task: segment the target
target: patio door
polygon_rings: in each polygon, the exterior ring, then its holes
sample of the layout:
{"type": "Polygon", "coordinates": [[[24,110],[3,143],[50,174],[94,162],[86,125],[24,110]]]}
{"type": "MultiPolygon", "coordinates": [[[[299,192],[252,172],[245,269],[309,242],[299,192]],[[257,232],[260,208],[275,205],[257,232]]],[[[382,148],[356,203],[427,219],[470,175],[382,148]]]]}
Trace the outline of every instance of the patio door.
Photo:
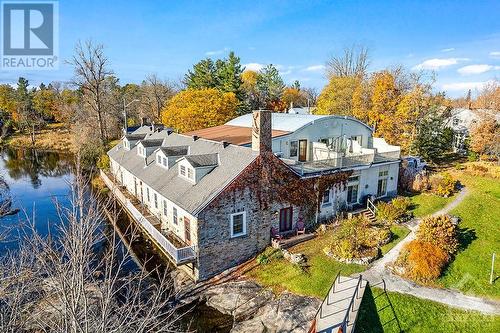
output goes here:
{"type": "Polygon", "coordinates": [[[377,197],[382,197],[386,195],[387,191],[387,178],[383,178],[385,179],[379,179],[378,182],[377,193],[377,197]]]}
{"type": "Polygon", "coordinates": [[[279,226],[279,230],[280,232],[284,232],[292,230],[292,213],[293,215],[292,207],[288,207],[280,210],[279,226]]]}
{"type": "Polygon", "coordinates": [[[191,243],[190,224],[190,220],[186,217],[184,217],[184,229],[185,237],[185,241],[189,246],[191,243]]]}
{"type": "Polygon", "coordinates": [[[307,160],[307,140],[299,140],[299,161],[303,162],[307,160]]]}

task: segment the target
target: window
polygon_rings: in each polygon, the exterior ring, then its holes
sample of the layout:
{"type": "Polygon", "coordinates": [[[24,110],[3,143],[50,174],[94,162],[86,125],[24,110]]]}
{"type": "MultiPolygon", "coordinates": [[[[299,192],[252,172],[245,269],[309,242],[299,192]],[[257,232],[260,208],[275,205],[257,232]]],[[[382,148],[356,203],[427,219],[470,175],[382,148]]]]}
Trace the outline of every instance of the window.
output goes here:
{"type": "Polygon", "coordinates": [[[159,155],[157,155],[157,163],[160,164],[161,164],[161,156],[159,155]]]}
{"type": "Polygon", "coordinates": [[[459,119],[455,117],[454,117],[452,121],[453,121],[453,126],[458,126],[459,124],[459,119]]]}
{"type": "Polygon", "coordinates": [[[357,135],[355,136],[351,136],[351,140],[354,141],[355,141],[360,145],[362,145],[362,137],[361,135],[357,135]]]}
{"type": "Polygon", "coordinates": [[[354,184],[356,185],[350,185],[348,186],[347,197],[347,202],[350,204],[356,203],[358,200],[358,184],[354,184]]]}
{"type": "Polygon", "coordinates": [[[382,197],[386,195],[387,189],[387,178],[383,178],[385,179],[379,179],[378,182],[377,193],[377,197],[382,197]]]}
{"type": "Polygon", "coordinates": [[[162,159],[162,162],[163,166],[167,167],[168,165],[167,164],[167,160],[164,156],[162,159]]]}
{"type": "Polygon", "coordinates": [[[163,200],[163,215],[166,216],[167,216],[167,201],[165,200],[163,200]]]}
{"type": "Polygon", "coordinates": [[[158,194],[154,193],[154,205],[157,210],[158,208],[158,200],[157,195],[158,194]]]}
{"type": "Polygon", "coordinates": [[[189,179],[194,180],[194,173],[192,168],[188,168],[187,171],[187,175],[189,179]]]}
{"type": "Polygon", "coordinates": [[[359,180],[359,175],[354,175],[356,176],[350,176],[348,180],[348,182],[358,182],[359,180]]]}
{"type": "Polygon", "coordinates": [[[173,222],[176,226],[178,224],[178,220],[177,209],[176,207],[173,207],[172,212],[173,210],[173,222]]]}
{"type": "Polygon", "coordinates": [[[150,195],[149,188],[146,188],[147,197],[147,201],[150,202],[150,195]]]}
{"type": "Polygon", "coordinates": [[[325,190],[323,194],[323,199],[322,203],[325,204],[331,203],[330,202],[330,190],[328,189],[329,190],[325,190]]]}
{"type": "Polygon", "coordinates": [[[230,215],[230,222],[231,238],[242,236],[246,234],[246,213],[244,212],[239,212],[230,215]]]}
{"type": "Polygon", "coordinates": [[[184,165],[180,165],[180,173],[182,176],[186,176],[186,167],[184,165]]]}
{"type": "Polygon", "coordinates": [[[298,151],[298,141],[290,141],[290,157],[297,157],[298,151]]]}
{"type": "Polygon", "coordinates": [[[387,177],[388,175],[388,170],[383,170],[379,171],[379,177],[387,177]]]}

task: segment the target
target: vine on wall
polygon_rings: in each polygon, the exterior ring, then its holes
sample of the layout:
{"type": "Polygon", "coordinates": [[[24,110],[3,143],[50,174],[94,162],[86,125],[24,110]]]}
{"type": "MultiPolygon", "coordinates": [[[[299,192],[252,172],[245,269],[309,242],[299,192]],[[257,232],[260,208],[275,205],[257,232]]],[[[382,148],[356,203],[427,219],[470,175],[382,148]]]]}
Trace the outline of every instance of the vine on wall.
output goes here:
{"type": "Polygon", "coordinates": [[[261,210],[266,210],[274,203],[287,203],[294,206],[300,207],[306,218],[311,218],[320,208],[320,203],[324,191],[335,187],[342,192],[352,171],[344,171],[331,173],[309,178],[302,178],[295,173],[271,152],[264,152],[259,155],[254,162],[249,165],[238,178],[233,181],[224,192],[232,194],[234,199],[238,193],[244,193],[246,188],[256,195],[261,210]]]}

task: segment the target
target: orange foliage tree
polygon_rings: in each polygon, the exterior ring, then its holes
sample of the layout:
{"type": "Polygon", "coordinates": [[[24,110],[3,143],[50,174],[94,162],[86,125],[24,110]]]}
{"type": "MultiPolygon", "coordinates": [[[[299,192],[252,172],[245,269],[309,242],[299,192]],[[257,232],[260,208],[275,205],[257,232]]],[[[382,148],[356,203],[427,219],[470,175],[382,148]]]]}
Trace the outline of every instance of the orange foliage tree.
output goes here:
{"type": "Polygon", "coordinates": [[[225,93],[213,88],[207,89],[188,89],[180,92],[173,97],[164,108],[162,112],[162,122],[166,125],[175,129],[181,132],[186,132],[209,127],[221,125],[237,116],[237,110],[239,102],[234,93],[225,93]]]}
{"type": "Polygon", "coordinates": [[[418,240],[414,240],[406,245],[405,250],[406,264],[405,275],[414,280],[423,283],[427,283],[439,277],[443,268],[447,263],[449,259],[448,253],[438,246],[428,242],[418,240]]]}

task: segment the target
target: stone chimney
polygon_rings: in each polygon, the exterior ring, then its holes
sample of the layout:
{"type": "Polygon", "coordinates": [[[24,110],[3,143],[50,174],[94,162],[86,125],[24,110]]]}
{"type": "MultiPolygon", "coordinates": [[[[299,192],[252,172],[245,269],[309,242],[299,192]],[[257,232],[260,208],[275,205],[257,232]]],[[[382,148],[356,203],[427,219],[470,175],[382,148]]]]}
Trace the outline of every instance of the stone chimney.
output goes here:
{"type": "Polygon", "coordinates": [[[256,111],[253,111],[252,120],[252,150],[256,151],[260,153],[267,152],[272,152],[272,112],[265,110],[260,110],[256,111]]]}

